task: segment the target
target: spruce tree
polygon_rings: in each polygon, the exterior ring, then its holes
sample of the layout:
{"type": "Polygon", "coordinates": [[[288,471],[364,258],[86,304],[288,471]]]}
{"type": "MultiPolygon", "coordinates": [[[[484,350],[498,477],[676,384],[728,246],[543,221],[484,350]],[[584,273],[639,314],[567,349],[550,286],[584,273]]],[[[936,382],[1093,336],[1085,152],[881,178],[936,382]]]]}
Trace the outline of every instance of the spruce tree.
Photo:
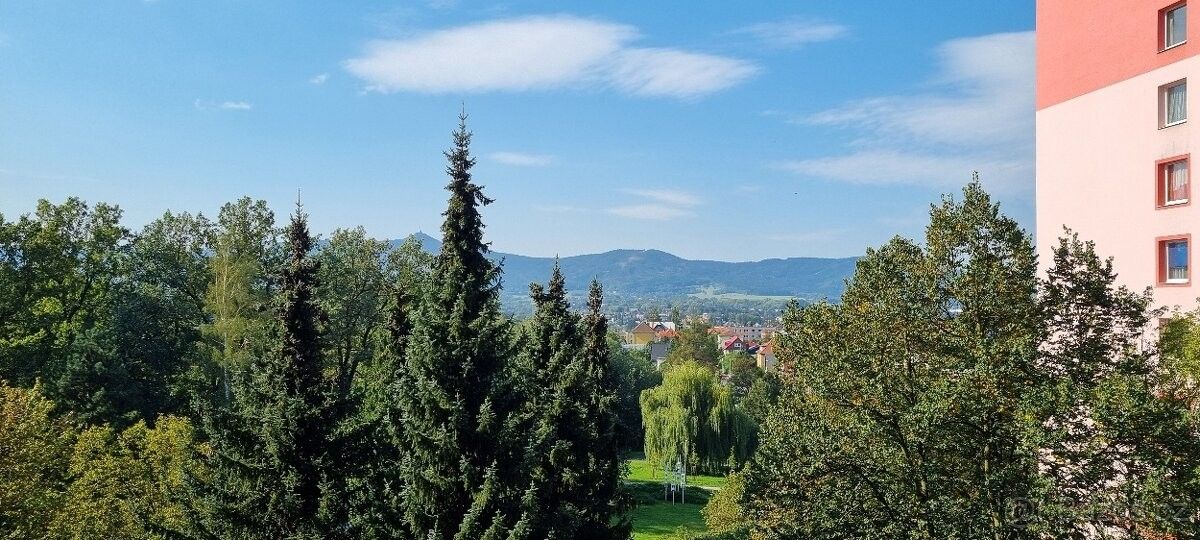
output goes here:
{"type": "Polygon", "coordinates": [[[409,532],[403,516],[401,495],[404,482],[401,474],[402,412],[396,396],[406,388],[403,382],[405,350],[412,328],[412,299],[408,289],[416,283],[407,282],[403,277],[393,287],[386,317],[386,332],[383,345],[372,362],[364,369],[364,403],[357,423],[367,444],[361,448],[361,455],[365,457],[361,470],[362,476],[351,480],[349,491],[351,527],[358,538],[369,539],[405,538],[409,532]]]}
{"type": "Polygon", "coordinates": [[[629,530],[626,521],[614,522],[614,517],[624,508],[620,496],[620,463],[615,437],[615,396],[608,370],[607,323],[599,312],[601,300],[599,285],[593,284],[588,317],[582,320],[569,309],[563,276],[556,263],[547,287],[531,286],[535,311],[526,341],[523,345],[522,365],[536,386],[526,393],[531,397],[528,406],[534,418],[525,466],[529,480],[521,505],[521,516],[509,539],[600,539],[627,538],[629,530]]]}
{"type": "Polygon", "coordinates": [[[412,538],[439,540],[497,538],[509,527],[503,511],[511,500],[517,459],[512,448],[521,442],[513,434],[511,411],[520,398],[512,392],[508,360],[511,353],[510,324],[501,317],[499,305],[499,269],[488,259],[480,208],[491,202],[472,180],[471,169],[476,162],[470,155],[471,134],[467,131],[465,113],[453,138],[453,148],[447,152],[450,196],[442,227],[443,243],[413,322],[399,388],[395,394],[400,410],[399,431],[404,490],[401,496],[402,513],[412,538]]]}
{"type": "Polygon", "coordinates": [[[298,207],[288,232],[289,259],[282,270],[277,345],[274,352],[252,362],[249,372],[235,380],[233,402],[226,413],[210,413],[205,421],[213,449],[211,475],[199,488],[205,503],[197,528],[202,536],[222,538],[283,538],[310,539],[338,537],[347,530],[340,485],[348,472],[342,468],[355,460],[340,454],[344,443],[339,433],[342,405],[337,401],[334,382],[325,376],[321,352],[320,315],[314,296],[317,280],[317,265],[309,255],[313,244],[303,211],[298,207]]]}
{"type": "Polygon", "coordinates": [[[594,280],[589,288],[588,311],[583,320],[584,342],[583,359],[588,378],[589,393],[587,394],[588,416],[595,420],[594,437],[590,445],[589,465],[580,483],[588,488],[584,500],[590,503],[584,510],[583,523],[579,539],[629,538],[630,524],[625,514],[630,505],[630,500],[621,483],[623,472],[619,428],[617,391],[619,384],[619,375],[615,372],[608,342],[608,320],[602,313],[603,293],[600,283],[594,280]]]}

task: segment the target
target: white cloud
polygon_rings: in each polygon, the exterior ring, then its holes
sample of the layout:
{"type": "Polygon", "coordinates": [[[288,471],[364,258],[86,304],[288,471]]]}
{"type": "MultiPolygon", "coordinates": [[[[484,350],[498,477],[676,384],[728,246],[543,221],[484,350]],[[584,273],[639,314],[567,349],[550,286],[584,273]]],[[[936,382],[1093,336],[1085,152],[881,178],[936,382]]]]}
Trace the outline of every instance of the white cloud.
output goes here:
{"type": "Polygon", "coordinates": [[[991,178],[1013,178],[1032,171],[1028,164],[1019,159],[1006,160],[980,157],[962,157],[882,149],[858,151],[843,155],[799,160],[784,161],[776,164],[778,168],[801,175],[818,177],[857,184],[885,185],[890,184],[935,184],[949,186],[961,185],[971,178],[973,171],[987,171],[991,178]]]}
{"type": "Polygon", "coordinates": [[[194,108],[198,110],[211,110],[215,109],[226,110],[249,110],[253,109],[253,104],[245,101],[235,101],[231,100],[219,102],[210,100],[196,99],[193,103],[194,108]]]}
{"type": "Polygon", "coordinates": [[[490,153],[489,157],[493,160],[502,164],[513,166],[532,167],[537,167],[546,166],[552,164],[554,160],[554,156],[502,151],[490,153]]]}
{"type": "Polygon", "coordinates": [[[611,71],[612,82],[619,88],[632,94],[644,96],[663,96],[690,99],[731,87],[756,74],[760,68],[743,60],[671,49],[628,49],[620,53],[611,71]]]}
{"type": "Polygon", "coordinates": [[[662,189],[622,189],[621,192],[647,201],[642,203],[619,206],[607,209],[608,213],[632,219],[659,221],[666,221],[695,215],[691,209],[704,203],[700,198],[692,194],[676,190],[662,189]]]}
{"type": "Polygon", "coordinates": [[[631,189],[624,189],[623,192],[639,197],[649,199],[659,203],[681,207],[692,207],[700,205],[702,202],[700,198],[692,194],[675,190],[631,189]]]}
{"type": "Polygon", "coordinates": [[[851,129],[858,135],[855,151],[842,155],[784,162],[777,165],[802,175],[856,183],[895,183],[957,186],[969,179],[971,170],[980,170],[984,183],[995,189],[1024,193],[1031,192],[1033,175],[1034,63],[1034,32],[996,34],[948,41],[938,47],[939,72],[933,81],[935,90],[911,95],[896,95],[865,99],[794,120],[801,124],[851,129]]]}
{"type": "Polygon", "coordinates": [[[326,82],[329,77],[329,73],[321,73],[310,78],[308,82],[315,85],[320,85],[326,82]]]}
{"type": "Polygon", "coordinates": [[[675,219],[694,215],[691,211],[671,206],[660,204],[638,204],[609,208],[607,211],[612,214],[627,218],[633,219],[657,221],[667,221],[675,219]]]}
{"type": "Polygon", "coordinates": [[[832,23],[811,21],[800,19],[792,19],[784,21],[761,23],[737,29],[730,33],[749,35],[768,47],[779,48],[794,48],[807,44],[834,40],[846,37],[849,33],[849,28],[843,25],[832,23]]]}
{"type": "Polygon", "coordinates": [[[730,87],[757,73],[757,67],[743,60],[668,48],[650,49],[629,47],[639,36],[637,29],[628,25],[564,15],[504,19],[433,31],[405,39],[371,41],[362,55],[344,62],[345,70],[365,81],[370,90],[382,92],[407,91],[429,93],[504,91],[517,92],[589,85],[610,86],[634,95],[693,98],[730,87]]]}

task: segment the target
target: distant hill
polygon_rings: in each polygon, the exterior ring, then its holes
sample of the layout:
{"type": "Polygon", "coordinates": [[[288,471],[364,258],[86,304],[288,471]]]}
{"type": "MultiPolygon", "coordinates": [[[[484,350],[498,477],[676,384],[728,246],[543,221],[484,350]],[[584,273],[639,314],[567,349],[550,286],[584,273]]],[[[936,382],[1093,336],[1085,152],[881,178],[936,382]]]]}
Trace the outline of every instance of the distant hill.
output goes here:
{"type": "MultiPolygon", "coordinates": [[[[561,258],[560,263],[569,288],[573,291],[585,290],[593,278],[599,279],[607,292],[629,297],[726,296],[733,298],[756,297],[794,297],[806,300],[828,299],[837,300],[843,291],[845,279],[853,273],[857,258],[822,258],[802,257],[745,262],[727,262],[684,259],[659,250],[630,250],[622,249],[596,254],[581,255],[561,258]]],[[[524,294],[530,282],[546,282],[555,259],[494,252],[489,257],[496,261],[503,261],[505,295],[524,294]]],[[[412,234],[427,251],[435,253],[440,250],[440,241],[424,233],[412,234]]]]}

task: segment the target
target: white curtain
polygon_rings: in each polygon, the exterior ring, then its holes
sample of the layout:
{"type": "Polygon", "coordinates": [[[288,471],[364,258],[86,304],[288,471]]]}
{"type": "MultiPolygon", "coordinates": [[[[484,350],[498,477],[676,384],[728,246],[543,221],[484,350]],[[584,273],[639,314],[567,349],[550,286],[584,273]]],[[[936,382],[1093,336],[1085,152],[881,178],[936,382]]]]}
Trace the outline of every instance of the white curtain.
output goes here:
{"type": "Polygon", "coordinates": [[[1183,6],[1167,13],[1166,30],[1166,46],[1171,46],[1186,40],[1186,15],[1187,7],[1183,6]]]}
{"type": "Polygon", "coordinates": [[[1167,105],[1167,123],[1170,124],[1186,120],[1187,116],[1186,87],[1186,83],[1182,83],[1168,88],[1167,93],[1168,102],[1167,105]]]}
{"type": "Polygon", "coordinates": [[[1188,198],[1188,164],[1185,160],[1180,162],[1169,164],[1167,172],[1168,176],[1167,187],[1167,202],[1181,201],[1188,198]]]}

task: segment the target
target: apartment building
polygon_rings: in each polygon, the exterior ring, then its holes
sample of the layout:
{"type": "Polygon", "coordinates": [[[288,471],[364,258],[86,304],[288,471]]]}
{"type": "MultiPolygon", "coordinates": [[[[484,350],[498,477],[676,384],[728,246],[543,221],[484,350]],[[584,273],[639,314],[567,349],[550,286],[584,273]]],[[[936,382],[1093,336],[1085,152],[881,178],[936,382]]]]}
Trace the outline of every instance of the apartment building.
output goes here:
{"type": "Polygon", "coordinates": [[[1137,290],[1153,286],[1156,305],[1194,307],[1200,288],[1195,287],[1194,235],[1200,228],[1200,208],[1192,203],[1190,173],[1193,148],[1200,160],[1200,106],[1190,105],[1188,85],[1200,86],[1200,35],[1190,41],[1190,33],[1200,30],[1187,3],[1157,0],[1037,0],[1036,167],[1037,243],[1043,266],[1049,264],[1051,253],[1065,225],[1096,244],[1101,255],[1115,257],[1115,267],[1123,283],[1137,290]]]}

